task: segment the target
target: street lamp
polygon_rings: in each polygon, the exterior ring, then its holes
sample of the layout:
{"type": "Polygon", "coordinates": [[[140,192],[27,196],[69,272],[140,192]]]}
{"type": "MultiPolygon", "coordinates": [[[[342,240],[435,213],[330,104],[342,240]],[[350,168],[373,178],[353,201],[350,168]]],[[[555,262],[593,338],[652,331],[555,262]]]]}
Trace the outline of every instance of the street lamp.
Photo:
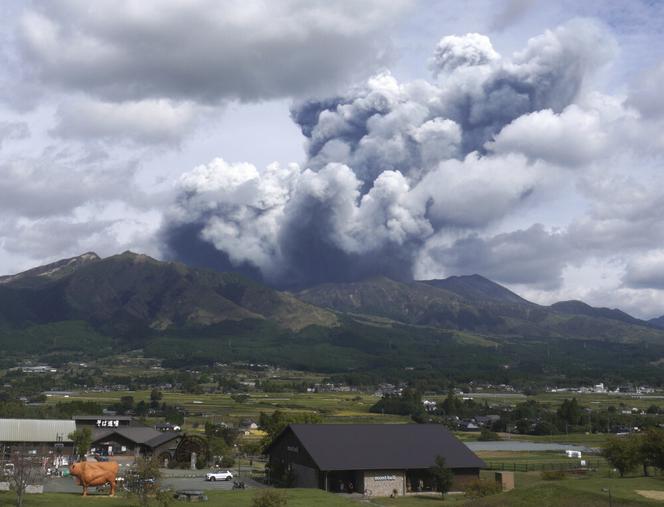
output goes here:
{"type": "Polygon", "coordinates": [[[239,444],[234,444],[236,451],[238,463],[238,480],[241,480],[241,460],[240,449],[238,445],[239,444]]]}

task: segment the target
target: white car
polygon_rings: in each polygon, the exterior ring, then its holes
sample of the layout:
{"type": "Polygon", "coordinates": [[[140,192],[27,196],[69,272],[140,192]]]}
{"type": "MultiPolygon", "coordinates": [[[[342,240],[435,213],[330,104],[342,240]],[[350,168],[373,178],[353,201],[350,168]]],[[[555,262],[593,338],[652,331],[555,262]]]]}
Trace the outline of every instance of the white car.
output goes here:
{"type": "Polygon", "coordinates": [[[207,481],[215,481],[220,480],[229,481],[233,479],[233,475],[229,470],[225,471],[207,472],[205,479],[207,481]]]}

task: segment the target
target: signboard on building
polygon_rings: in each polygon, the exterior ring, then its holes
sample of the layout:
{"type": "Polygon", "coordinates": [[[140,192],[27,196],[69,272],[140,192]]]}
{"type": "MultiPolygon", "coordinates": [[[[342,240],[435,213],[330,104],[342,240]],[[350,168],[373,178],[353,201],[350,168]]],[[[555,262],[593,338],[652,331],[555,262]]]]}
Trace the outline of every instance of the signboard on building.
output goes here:
{"type": "Polygon", "coordinates": [[[96,426],[102,428],[115,428],[119,427],[119,420],[118,420],[97,419],[96,422],[96,426]]]}

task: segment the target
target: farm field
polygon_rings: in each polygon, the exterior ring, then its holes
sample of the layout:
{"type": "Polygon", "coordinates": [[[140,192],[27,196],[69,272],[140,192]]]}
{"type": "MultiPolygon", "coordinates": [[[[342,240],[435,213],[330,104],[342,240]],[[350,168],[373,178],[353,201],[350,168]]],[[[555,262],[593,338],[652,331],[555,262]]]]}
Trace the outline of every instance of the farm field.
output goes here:
{"type": "MultiPolygon", "coordinates": [[[[261,412],[271,413],[276,410],[287,412],[311,412],[319,414],[325,423],[407,423],[412,421],[406,416],[372,413],[368,410],[378,399],[375,395],[362,392],[334,392],[312,393],[290,392],[265,393],[261,392],[252,393],[244,402],[235,401],[229,394],[216,393],[210,394],[197,394],[163,391],[162,402],[186,408],[188,412],[184,428],[187,432],[201,430],[206,421],[228,421],[236,423],[243,419],[258,419],[261,412]]],[[[546,435],[524,435],[503,433],[499,436],[504,440],[508,440],[579,445],[596,448],[602,446],[607,438],[606,434],[577,433],[546,435]]],[[[94,401],[104,404],[118,403],[123,396],[132,396],[135,402],[149,401],[150,391],[80,391],[65,395],[53,395],[46,398],[49,404],[77,400],[94,401]]],[[[653,403],[652,399],[633,399],[628,396],[588,394],[577,397],[581,406],[595,407],[594,402],[617,405],[622,403],[630,407],[640,405],[642,409],[653,403]],[[597,396],[605,400],[598,401],[597,396]]],[[[538,395],[532,398],[551,404],[554,408],[567,398],[558,392],[556,396],[538,395]]],[[[478,440],[479,432],[456,432],[456,436],[464,441],[478,440]]],[[[523,397],[491,399],[492,404],[517,403],[529,398],[523,397]]],[[[439,399],[434,396],[427,399],[439,399]]],[[[570,393],[566,393],[569,400],[570,393]]]]}
{"type": "MultiPolygon", "coordinates": [[[[602,393],[546,392],[528,396],[518,393],[474,392],[472,393],[464,393],[462,397],[468,397],[478,401],[487,401],[493,405],[512,406],[528,400],[532,400],[555,407],[559,406],[565,399],[576,398],[580,406],[596,409],[606,409],[610,406],[619,407],[645,409],[652,405],[664,405],[664,394],[658,393],[639,395],[627,393],[614,394],[602,393]]],[[[442,403],[446,395],[430,395],[425,398],[442,403]]]]}
{"type": "Polygon", "coordinates": [[[526,441],[542,443],[560,443],[585,446],[595,448],[603,446],[608,436],[606,433],[598,433],[594,434],[586,433],[575,433],[551,435],[529,435],[509,434],[500,433],[499,435],[505,440],[526,441]]]}
{"type": "MultiPolygon", "coordinates": [[[[162,401],[170,405],[182,406],[189,411],[186,422],[189,426],[195,422],[202,423],[206,420],[222,419],[239,421],[246,418],[257,419],[262,411],[270,413],[276,410],[287,412],[315,412],[321,415],[324,422],[333,423],[339,422],[348,423],[401,423],[410,421],[410,417],[394,415],[369,413],[369,409],[378,399],[375,395],[356,392],[332,393],[298,393],[288,392],[252,394],[245,402],[234,401],[229,394],[192,394],[164,391],[162,401]]],[[[79,392],[65,396],[49,396],[46,403],[77,400],[94,401],[106,404],[117,403],[122,396],[133,396],[136,402],[150,400],[150,391],[79,392]]]]}

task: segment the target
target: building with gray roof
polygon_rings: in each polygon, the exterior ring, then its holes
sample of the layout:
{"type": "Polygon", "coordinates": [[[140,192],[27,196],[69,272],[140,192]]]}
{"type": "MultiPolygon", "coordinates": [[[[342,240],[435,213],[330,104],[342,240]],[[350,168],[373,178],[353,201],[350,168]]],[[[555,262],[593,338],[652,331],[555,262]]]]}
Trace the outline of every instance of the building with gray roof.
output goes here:
{"type": "Polygon", "coordinates": [[[92,436],[92,452],[106,456],[121,455],[151,455],[156,456],[162,461],[172,459],[173,453],[181,437],[181,432],[162,432],[148,426],[121,426],[113,429],[94,429],[92,436]]]}
{"type": "Polygon", "coordinates": [[[72,454],[73,443],[68,435],[76,430],[76,426],[73,420],[12,419],[0,419],[0,448],[3,452],[4,458],[8,459],[13,451],[18,450],[28,454],[44,456],[61,454],[68,455],[72,454]]]}
{"type": "Polygon", "coordinates": [[[265,451],[269,457],[271,480],[275,483],[286,481],[297,487],[311,487],[340,492],[366,491],[375,496],[386,496],[436,490],[430,469],[435,463],[437,456],[443,456],[446,464],[454,473],[454,489],[461,489],[466,482],[479,479],[479,471],[487,465],[441,424],[292,424],[280,433],[265,451]]]}

